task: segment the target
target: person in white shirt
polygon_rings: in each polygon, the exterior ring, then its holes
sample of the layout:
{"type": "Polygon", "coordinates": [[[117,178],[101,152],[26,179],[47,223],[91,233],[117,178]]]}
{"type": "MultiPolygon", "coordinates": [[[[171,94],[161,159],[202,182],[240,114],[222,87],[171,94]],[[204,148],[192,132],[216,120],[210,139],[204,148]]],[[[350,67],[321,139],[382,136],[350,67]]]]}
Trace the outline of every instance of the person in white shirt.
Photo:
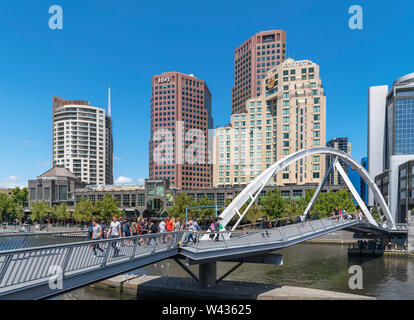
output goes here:
{"type": "MultiPolygon", "coordinates": [[[[112,238],[118,238],[122,236],[121,227],[121,225],[119,221],[117,221],[117,217],[114,214],[113,219],[113,220],[111,223],[110,228],[108,232],[109,237],[112,238]]],[[[114,257],[118,256],[119,252],[119,248],[117,246],[117,241],[113,241],[112,244],[112,248],[114,248],[114,252],[113,257],[114,257]]]]}

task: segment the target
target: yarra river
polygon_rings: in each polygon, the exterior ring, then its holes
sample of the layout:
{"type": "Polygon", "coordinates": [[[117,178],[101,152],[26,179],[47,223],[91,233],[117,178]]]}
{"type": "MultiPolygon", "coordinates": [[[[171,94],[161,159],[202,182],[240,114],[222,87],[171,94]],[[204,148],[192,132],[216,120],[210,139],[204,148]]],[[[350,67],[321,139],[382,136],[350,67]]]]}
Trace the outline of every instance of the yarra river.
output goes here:
{"type": "MultiPolygon", "coordinates": [[[[284,265],[280,266],[257,264],[245,264],[225,279],[227,280],[255,282],[278,285],[285,285],[320,289],[371,296],[380,299],[414,299],[414,258],[388,256],[372,259],[347,257],[347,245],[323,244],[314,244],[309,243],[292,246],[279,251],[284,257],[284,265]],[[351,276],[348,272],[350,265],[361,265],[363,272],[363,290],[349,290],[348,281],[351,276]]],[[[112,293],[88,287],[84,287],[62,295],[54,299],[74,300],[119,299],[135,299],[131,296],[112,293]]],[[[131,273],[141,275],[163,275],[189,277],[173,260],[166,260],[137,270],[131,273]]],[[[218,262],[218,276],[223,274],[236,263],[228,263],[218,262]]],[[[191,266],[190,269],[197,274],[199,266],[191,266]]]]}

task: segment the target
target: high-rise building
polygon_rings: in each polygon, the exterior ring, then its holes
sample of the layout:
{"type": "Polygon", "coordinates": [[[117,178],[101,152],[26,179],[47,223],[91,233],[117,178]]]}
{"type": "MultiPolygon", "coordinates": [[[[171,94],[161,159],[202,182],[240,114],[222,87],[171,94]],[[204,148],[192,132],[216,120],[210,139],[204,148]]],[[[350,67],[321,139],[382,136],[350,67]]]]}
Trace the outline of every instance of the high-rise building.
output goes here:
{"type": "MultiPolygon", "coordinates": [[[[375,177],[384,171],[384,154],[385,132],[386,99],[388,92],[388,85],[378,86],[370,87],[368,91],[368,143],[367,165],[368,171],[372,177],[375,177]]],[[[374,204],[374,196],[372,190],[368,188],[367,195],[367,205],[371,208],[374,204]]]]}
{"type": "Polygon", "coordinates": [[[258,33],[251,37],[236,49],[234,55],[234,84],[232,92],[232,113],[238,113],[244,110],[246,105],[245,102],[250,98],[254,98],[258,97],[263,93],[262,88],[262,81],[266,76],[267,72],[283,62],[286,57],[286,32],[282,30],[271,30],[258,33]]]}
{"type": "MultiPolygon", "coordinates": [[[[283,63],[268,71],[262,85],[262,95],[257,98],[248,99],[245,103],[244,111],[240,113],[232,113],[229,126],[216,128],[215,147],[214,186],[224,185],[247,184],[268,167],[277,161],[299,150],[325,145],[326,133],[326,99],[319,75],[319,66],[308,60],[296,61],[288,59],[283,63]]],[[[325,174],[325,157],[317,155],[298,161],[277,174],[272,183],[276,185],[319,183],[325,174]]]]}
{"type": "Polygon", "coordinates": [[[209,129],[213,129],[213,123],[211,107],[211,94],[205,82],[191,75],[175,72],[167,72],[152,77],[151,117],[151,125],[149,147],[149,179],[168,179],[171,186],[180,189],[197,188],[201,189],[211,187],[212,183],[212,167],[208,153],[209,129]]]}
{"type": "MultiPolygon", "coordinates": [[[[361,177],[360,179],[360,183],[361,189],[360,194],[362,199],[366,204],[367,202],[367,192],[368,190],[367,185],[363,179],[361,177]]],[[[361,164],[363,168],[365,168],[368,172],[367,167],[368,169],[368,162],[367,157],[363,157],[361,160],[361,164]]]]}
{"type": "MultiPolygon", "coordinates": [[[[346,153],[350,155],[351,153],[351,144],[345,136],[341,138],[335,138],[327,142],[326,147],[337,149],[346,153]]],[[[332,168],[327,180],[327,183],[334,185],[341,185],[346,184],[336,168],[332,168]]],[[[334,160],[334,157],[327,155],[326,158],[326,171],[330,167],[334,160]]],[[[349,172],[348,164],[342,160],[338,159],[339,162],[347,175],[349,172]]]]}
{"type": "Polygon", "coordinates": [[[53,96],[52,101],[53,127],[53,166],[62,166],[68,169],[83,182],[96,185],[113,184],[113,151],[112,122],[110,114],[106,114],[105,109],[89,105],[89,101],[67,100],[53,96]]]}
{"type": "MultiPolygon", "coordinates": [[[[404,164],[414,160],[414,72],[400,78],[394,81],[392,89],[387,93],[388,86],[374,87],[369,88],[368,140],[368,169],[370,174],[375,177],[377,185],[381,186],[381,190],[389,205],[391,213],[397,222],[404,222],[407,216],[407,211],[414,207],[413,203],[407,207],[406,200],[407,194],[414,190],[414,185],[405,179],[408,174],[403,171],[411,168],[407,164],[404,168],[404,164]]],[[[374,204],[373,194],[369,192],[368,204],[374,204]]]]}

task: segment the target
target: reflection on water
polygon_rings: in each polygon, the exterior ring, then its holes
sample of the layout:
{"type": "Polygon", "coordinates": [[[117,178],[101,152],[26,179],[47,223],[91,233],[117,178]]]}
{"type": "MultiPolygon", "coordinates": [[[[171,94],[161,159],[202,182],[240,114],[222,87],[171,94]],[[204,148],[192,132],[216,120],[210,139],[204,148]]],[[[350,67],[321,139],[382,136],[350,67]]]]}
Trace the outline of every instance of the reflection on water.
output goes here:
{"type": "MultiPolygon", "coordinates": [[[[284,265],[280,266],[257,264],[244,264],[226,279],[232,280],[304,287],[320,289],[371,296],[380,299],[414,299],[414,259],[388,256],[372,259],[347,257],[347,246],[323,244],[301,244],[277,252],[284,255],[284,265]],[[347,271],[351,265],[360,265],[363,270],[363,290],[349,290],[348,281],[351,275],[347,271]]],[[[163,275],[188,277],[187,273],[172,260],[166,260],[135,271],[134,274],[143,275],[163,275]]],[[[86,288],[82,288],[60,296],[58,299],[134,299],[134,297],[109,294],[105,291],[86,288]]],[[[236,263],[228,263],[218,262],[218,278],[236,263]]],[[[191,270],[197,274],[199,266],[189,266],[191,270]]]]}

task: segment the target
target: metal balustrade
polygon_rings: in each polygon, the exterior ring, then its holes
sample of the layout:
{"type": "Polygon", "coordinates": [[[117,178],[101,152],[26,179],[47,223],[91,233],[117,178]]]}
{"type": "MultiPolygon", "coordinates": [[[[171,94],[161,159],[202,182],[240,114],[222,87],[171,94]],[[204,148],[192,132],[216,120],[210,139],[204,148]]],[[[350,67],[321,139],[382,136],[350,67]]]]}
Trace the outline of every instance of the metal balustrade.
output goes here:
{"type": "Polygon", "coordinates": [[[170,252],[170,256],[176,255],[179,242],[183,236],[183,231],[160,233],[152,235],[137,236],[125,238],[118,238],[57,245],[11,250],[0,252],[0,297],[5,294],[30,287],[48,284],[51,277],[55,272],[60,270],[64,282],[71,277],[88,273],[91,280],[95,279],[93,273],[114,266],[149,257],[148,263],[153,263],[160,260],[159,253],[170,252]]]}
{"type": "Polygon", "coordinates": [[[190,236],[191,232],[187,232],[184,236],[182,247],[183,249],[192,251],[197,253],[202,252],[225,249],[247,247],[264,245],[272,243],[282,243],[306,237],[311,237],[316,234],[322,232],[326,233],[358,223],[356,219],[345,217],[335,216],[329,218],[317,220],[312,220],[304,222],[299,222],[269,229],[250,229],[229,231],[211,232],[193,232],[193,237],[196,241],[195,244],[190,236]]]}
{"type": "Polygon", "coordinates": [[[51,245],[70,243],[78,242],[87,240],[87,235],[88,231],[66,231],[64,232],[52,232],[24,233],[0,234],[0,252],[2,251],[23,248],[27,248],[44,246],[51,245]]]}

